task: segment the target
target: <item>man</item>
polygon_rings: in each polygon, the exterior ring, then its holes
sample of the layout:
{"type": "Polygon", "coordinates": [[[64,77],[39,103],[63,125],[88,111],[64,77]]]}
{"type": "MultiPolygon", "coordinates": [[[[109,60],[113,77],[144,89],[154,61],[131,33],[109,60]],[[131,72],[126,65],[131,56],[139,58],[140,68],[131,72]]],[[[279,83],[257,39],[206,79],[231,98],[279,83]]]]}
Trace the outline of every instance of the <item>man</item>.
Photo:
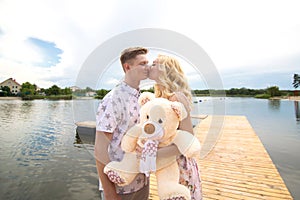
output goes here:
{"type": "Polygon", "coordinates": [[[140,93],[139,88],[140,81],[146,79],[148,75],[148,71],[147,67],[148,61],[146,57],[148,50],[142,47],[133,47],[124,50],[121,54],[120,60],[125,74],[124,80],[107,94],[99,105],[96,117],[96,128],[95,151],[96,164],[99,177],[101,181],[104,193],[105,200],[147,200],[149,193],[149,181],[144,174],[139,174],[133,182],[129,185],[124,187],[120,187],[111,182],[103,171],[106,164],[110,161],[118,161],[122,160],[124,153],[120,146],[122,138],[126,131],[139,121],[139,111],[138,98],[140,93]]]}

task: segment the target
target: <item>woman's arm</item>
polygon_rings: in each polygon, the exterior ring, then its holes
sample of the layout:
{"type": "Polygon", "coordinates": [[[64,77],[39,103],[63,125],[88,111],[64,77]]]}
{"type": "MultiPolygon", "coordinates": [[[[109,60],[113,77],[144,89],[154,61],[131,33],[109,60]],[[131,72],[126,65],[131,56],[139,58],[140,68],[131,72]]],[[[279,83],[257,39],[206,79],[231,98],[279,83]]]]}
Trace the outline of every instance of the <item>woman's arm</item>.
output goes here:
{"type": "Polygon", "coordinates": [[[166,147],[160,148],[159,148],[157,152],[157,156],[161,158],[166,158],[174,156],[178,156],[182,154],[180,152],[176,145],[173,144],[166,147]]]}
{"type": "Polygon", "coordinates": [[[168,99],[171,101],[176,101],[182,103],[187,111],[188,115],[187,117],[182,120],[179,124],[179,130],[183,130],[188,132],[192,134],[194,134],[193,131],[193,127],[190,115],[190,108],[188,100],[184,95],[185,94],[179,93],[181,92],[176,92],[176,93],[168,99]]]}

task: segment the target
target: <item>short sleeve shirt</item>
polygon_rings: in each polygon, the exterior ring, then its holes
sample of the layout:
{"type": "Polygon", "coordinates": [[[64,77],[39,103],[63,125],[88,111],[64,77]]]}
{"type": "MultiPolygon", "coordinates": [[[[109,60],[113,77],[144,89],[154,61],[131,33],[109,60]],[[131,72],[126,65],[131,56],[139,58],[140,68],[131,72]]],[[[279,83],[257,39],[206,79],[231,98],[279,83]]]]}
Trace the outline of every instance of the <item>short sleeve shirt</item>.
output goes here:
{"type": "MultiPolygon", "coordinates": [[[[118,85],[106,95],[99,105],[96,116],[96,127],[97,131],[109,132],[113,134],[112,140],[109,146],[108,153],[111,161],[122,161],[125,152],[121,149],[121,142],[122,138],[126,131],[134,125],[139,122],[139,111],[138,98],[140,94],[140,91],[131,87],[124,82],[122,82],[118,85]]],[[[122,193],[124,194],[133,192],[143,187],[145,182],[140,180],[144,177],[138,177],[138,182],[131,184],[128,187],[116,188],[119,189],[118,193],[122,193]]]]}

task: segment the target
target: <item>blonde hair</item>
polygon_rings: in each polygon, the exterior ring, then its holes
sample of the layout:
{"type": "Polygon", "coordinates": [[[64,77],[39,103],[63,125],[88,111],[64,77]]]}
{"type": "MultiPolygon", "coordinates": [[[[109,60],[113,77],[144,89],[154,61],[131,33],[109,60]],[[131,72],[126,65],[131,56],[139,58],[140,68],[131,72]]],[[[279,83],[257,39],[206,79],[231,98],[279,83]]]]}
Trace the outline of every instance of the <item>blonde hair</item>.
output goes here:
{"type": "Polygon", "coordinates": [[[190,88],[186,77],[181,67],[179,62],[175,58],[165,55],[158,55],[158,68],[161,72],[159,77],[158,78],[158,83],[154,85],[155,92],[155,96],[157,97],[161,97],[169,99],[169,98],[175,94],[175,92],[180,92],[184,94],[187,98],[191,106],[192,102],[192,96],[190,88]]]}

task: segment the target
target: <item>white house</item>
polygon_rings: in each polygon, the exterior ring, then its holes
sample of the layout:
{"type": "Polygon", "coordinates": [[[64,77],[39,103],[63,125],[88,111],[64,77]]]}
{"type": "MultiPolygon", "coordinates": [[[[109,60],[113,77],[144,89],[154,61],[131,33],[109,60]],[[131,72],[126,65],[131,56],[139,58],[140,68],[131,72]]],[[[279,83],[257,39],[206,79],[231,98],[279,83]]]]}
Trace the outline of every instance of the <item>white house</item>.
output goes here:
{"type": "Polygon", "coordinates": [[[69,88],[72,90],[70,91],[74,92],[78,90],[80,90],[82,89],[76,86],[73,86],[69,88]]]}
{"type": "Polygon", "coordinates": [[[15,79],[11,78],[10,78],[6,80],[1,83],[0,82],[0,86],[7,86],[11,89],[10,90],[13,94],[17,94],[19,93],[21,89],[21,85],[17,82],[16,81],[15,79]]]}

